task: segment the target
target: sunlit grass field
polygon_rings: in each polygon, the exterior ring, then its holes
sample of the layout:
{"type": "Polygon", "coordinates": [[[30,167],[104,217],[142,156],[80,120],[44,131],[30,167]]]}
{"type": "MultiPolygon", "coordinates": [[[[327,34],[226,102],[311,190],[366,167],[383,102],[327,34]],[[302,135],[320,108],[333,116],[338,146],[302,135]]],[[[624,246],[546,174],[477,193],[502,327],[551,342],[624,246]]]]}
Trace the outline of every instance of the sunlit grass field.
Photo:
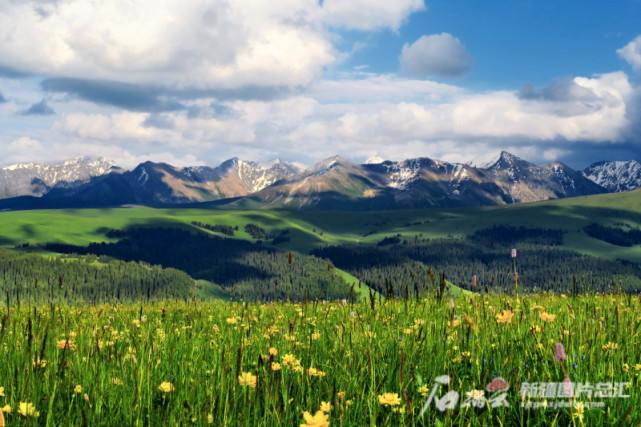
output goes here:
{"type": "Polygon", "coordinates": [[[545,294],[520,297],[487,295],[437,299],[316,302],[302,303],[159,302],[151,304],[72,306],[58,304],[0,307],[0,405],[6,425],[99,425],[142,426],[205,425],[228,426],[396,426],[401,425],[490,426],[641,425],[639,378],[641,371],[641,301],[634,295],[569,296],[545,294]],[[584,383],[631,383],[622,389],[625,397],[590,397],[568,393],[549,397],[523,396],[523,383],[584,383]],[[449,391],[458,391],[460,398],[453,408],[441,411],[435,404],[449,391]],[[439,385],[423,415],[419,415],[438,379],[442,382],[449,375],[449,384],[439,385]],[[497,376],[510,385],[505,391],[487,391],[488,383],[501,384],[497,376]],[[529,401],[549,406],[534,409],[525,407],[529,401]],[[555,409],[556,401],[568,407],[555,409]]]}

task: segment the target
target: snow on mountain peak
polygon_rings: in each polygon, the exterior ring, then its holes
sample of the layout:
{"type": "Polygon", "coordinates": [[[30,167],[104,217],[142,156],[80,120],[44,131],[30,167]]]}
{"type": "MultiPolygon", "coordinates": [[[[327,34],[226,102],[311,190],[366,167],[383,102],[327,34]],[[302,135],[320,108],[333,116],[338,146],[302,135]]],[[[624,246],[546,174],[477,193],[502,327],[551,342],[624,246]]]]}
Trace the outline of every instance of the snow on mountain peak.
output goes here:
{"type": "Polygon", "coordinates": [[[600,185],[609,191],[614,192],[630,191],[641,187],[641,164],[634,159],[629,161],[601,161],[593,164],[587,168],[582,172],[583,176],[600,185]]]}

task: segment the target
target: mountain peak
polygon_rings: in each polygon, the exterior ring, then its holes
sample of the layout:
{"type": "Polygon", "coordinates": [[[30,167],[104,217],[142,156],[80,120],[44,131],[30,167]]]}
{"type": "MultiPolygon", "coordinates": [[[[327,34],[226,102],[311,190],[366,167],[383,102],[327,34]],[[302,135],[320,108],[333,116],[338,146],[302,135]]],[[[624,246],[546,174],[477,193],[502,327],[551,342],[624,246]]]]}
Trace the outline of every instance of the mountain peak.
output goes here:
{"type": "Polygon", "coordinates": [[[523,167],[534,166],[534,164],[516,156],[506,151],[502,150],[503,151],[484,154],[473,159],[467,163],[467,165],[481,169],[490,169],[494,170],[501,169],[507,169],[515,167],[523,167]]]}
{"type": "Polygon", "coordinates": [[[627,161],[600,161],[592,164],[582,172],[582,175],[605,188],[609,191],[614,192],[630,191],[641,187],[641,164],[635,160],[627,161]]]}

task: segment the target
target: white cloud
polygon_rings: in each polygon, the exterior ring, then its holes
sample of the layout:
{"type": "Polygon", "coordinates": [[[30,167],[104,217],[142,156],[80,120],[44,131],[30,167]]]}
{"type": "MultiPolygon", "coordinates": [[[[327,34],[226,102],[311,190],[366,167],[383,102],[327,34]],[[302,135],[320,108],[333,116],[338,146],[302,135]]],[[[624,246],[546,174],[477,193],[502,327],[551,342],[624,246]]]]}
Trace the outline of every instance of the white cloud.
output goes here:
{"type": "Polygon", "coordinates": [[[368,30],[387,27],[397,31],[410,14],[425,9],[424,0],[397,0],[393,1],[385,0],[324,0],[322,9],[324,21],[330,25],[352,29],[361,30],[368,30]]]}
{"type": "Polygon", "coordinates": [[[622,48],[617,50],[617,54],[623,59],[629,63],[635,70],[641,70],[641,34],[633,40],[622,48]]]}
{"type": "Polygon", "coordinates": [[[460,77],[470,70],[472,62],[472,58],[459,39],[448,33],[443,33],[432,35],[425,35],[421,37],[412,44],[407,43],[403,46],[400,58],[401,69],[412,75],[419,76],[460,77]]]}
{"type": "MultiPolygon", "coordinates": [[[[505,148],[535,160],[549,160],[565,156],[575,142],[615,143],[622,141],[629,126],[626,110],[634,91],[625,73],[617,72],[591,77],[578,77],[571,80],[572,93],[580,96],[525,99],[516,91],[497,91],[480,94],[471,94],[451,86],[434,86],[436,101],[430,100],[427,81],[424,99],[416,102],[385,101],[377,86],[377,78],[351,90],[340,82],[325,82],[319,87],[333,87],[330,101],[321,103],[312,96],[296,96],[274,101],[229,101],[221,105],[233,113],[219,116],[205,99],[193,104],[202,109],[202,114],[193,117],[184,111],[160,113],[157,121],[162,127],[149,126],[150,113],[65,114],[54,127],[62,137],[80,143],[118,144],[138,153],[148,153],[151,147],[172,152],[187,150],[211,164],[237,154],[261,161],[278,155],[310,162],[339,152],[363,161],[372,156],[393,159],[423,155],[453,161],[464,161],[478,152],[505,148]],[[365,95],[370,84],[374,94],[371,101],[365,95]],[[361,101],[348,103],[362,90],[361,101]],[[344,88],[344,98],[340,97],[340,88],[344,88]]],[[[401,79],[389,81],[393,87],[404,87],[405,83],[401,79]]]]}
{"type": "Polygon", "coordinates": [[[265,2],[261,0],[227,1],[142,0],[134,2],[126,0],[69,0],[48,5],[45,17],[39,3],[0,0],[0,63],[25,71],[53,76],[105,79],[135,83],[165,84],[176,87],[192,86],[236,88],[245,85],[274,86],[293,86],[307,84],[319,75],[324,67],[334,60],[335,54],[329,38],[321,24],[319,7],[314,0],[277,0],[265,2]]]}
{"type": "Polygon", "coordinates": [[[192,0],[188,1],[178,0],[69,0],[52,2],[0,0],[0,64],[17,70],[50,77],[89,78],[131,83],[161,85],[175,88],[232,89],[251,87],[296,87],[308,85],[320,77],[324,69],[342,57],[333,46],[336,35],[331,33],[333,27],[366,30],[381,28],[398,29],[411,13],[425,8],[422,0],[326,0],[322,5],[316,0],[192,0]]]}

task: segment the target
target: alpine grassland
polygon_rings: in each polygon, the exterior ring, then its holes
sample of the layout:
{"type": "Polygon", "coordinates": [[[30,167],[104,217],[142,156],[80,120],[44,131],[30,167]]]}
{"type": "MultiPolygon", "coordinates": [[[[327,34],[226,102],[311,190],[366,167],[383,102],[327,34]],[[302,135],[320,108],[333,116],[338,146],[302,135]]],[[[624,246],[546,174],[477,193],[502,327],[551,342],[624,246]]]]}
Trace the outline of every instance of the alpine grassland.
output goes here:
{"type": "Polygon", "coordinates": [[[374,294],[369,298],[328,301],[276,302],[272,303],[181,300],[122,304],[70,305],[58,300],[32,306],[18,301],[0,307],[0,391],[1,425],[171,426],[178,425],[252,426],[608,426],[641,424],[639,377],[641,373],[641,299],[629,294],[564,295],[543,293],[520,296],[501,294],[452,295],[439,293],[435,295],[385,299],[374,294]]]}

